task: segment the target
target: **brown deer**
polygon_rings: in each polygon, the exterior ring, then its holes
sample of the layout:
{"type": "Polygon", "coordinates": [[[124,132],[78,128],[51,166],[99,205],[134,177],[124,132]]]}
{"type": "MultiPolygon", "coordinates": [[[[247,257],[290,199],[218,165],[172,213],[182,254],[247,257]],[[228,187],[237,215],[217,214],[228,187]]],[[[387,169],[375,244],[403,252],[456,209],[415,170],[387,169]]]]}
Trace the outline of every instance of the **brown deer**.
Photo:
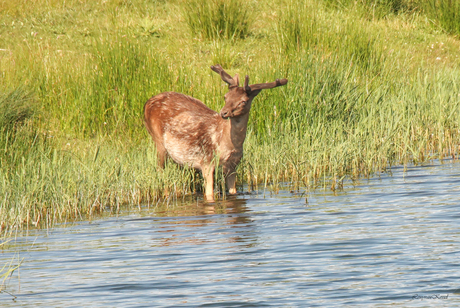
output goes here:
{"type": "Polygon", "coordinates": [[[246,135],[247,127],[252,100],[264,89],[268,89],[288,84],[288,79],[275,80],[276,82],[248,85],[250,77],[246,76],[244,87],[239,87],[239,78],[237,74],[232,78],[219,64],[210,68],[220,75],[223,81],[228,84],[229,91],[225,95],[225,106],[221,109],[220,114],[212,110],[199,100],[186,95],[175,92],[165,92],[152,97],[144,104],[144,124],[155,142],[160,167],[164,168],[166,157],[172,158],[178,164],[192,167],[202,172],[205,182],[205,194],[207,202],[214,202],[214,181],[213,177],[216,166],[221,165],[226,180],[226,184],[230,194],[236,194],[236,168],[243,155],[243,145],[246,135]]]}

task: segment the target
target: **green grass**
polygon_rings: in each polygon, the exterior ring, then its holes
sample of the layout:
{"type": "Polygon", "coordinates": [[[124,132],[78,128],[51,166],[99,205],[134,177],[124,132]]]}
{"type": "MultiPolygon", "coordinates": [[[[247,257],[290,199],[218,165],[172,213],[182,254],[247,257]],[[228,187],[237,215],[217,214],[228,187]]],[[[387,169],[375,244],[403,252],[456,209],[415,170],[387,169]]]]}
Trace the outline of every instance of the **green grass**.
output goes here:
{"type": "Polygon", "coordinates": [[[375,18],[379,19],[384,18],[390,15],[397,15],[401,13],[415,9],[418,5],[417,1],[411,0],[322,0],[328,7],[332,7],[334,8],[352,10],[356,12],[361,16],[367,18],[375,18]]]}
{"type": "Polygon", "coordinates": [[[33,116],[35,112],[34,99],[30,92],[28,92],[22,88],[17,88],[10,91],[4,93],[0,93],[0,126],[5,133],[13,131],[16,129],[16,126],[20,125],[26,120],[33,116]]]}
{"type": "Polygon", "coordinates": [[[433,19],[434,23],[438,25],[447,32],[454,35],[460,36],[460,0],[428,0],[422,2],[422,6],[427,15],[433,19]]]}
{"type": "MultiPolygon", "coordinates": [[[[268,1],[167,1],[72,1],[42,0],[33,2],[0,0],[0,226],[4,232],[31,226],[47,227],[62,221],[90,218],[102,212],[117,213],[123,207],[141,207],[175,200],[200,191],[202,181],[192,170],[179,168],[170,162],[164,171],[157,169],[154,147],[142,123],[143,105],[148,98],[163,91],[178,91],[198,98],[216,111],[221,108],[227,87],[208,66],[219,63],[231,74],[249,75],[252,83],[266,82],[285,77],[290,80],[287,86],[264,91],[255,99],[251,112],[244,157],[238,169],[238,185],[246,183],[255,188],[277,190],[281,183],[289,183],[293,189],[311,189],[317,187],[339,189],[344,179],[356,180],[388,169],[391,165],[423,162],[429,159],[458,156],[459,126],[460,43],[454,33],[433,27],[433,15],[417,1],[306,1],[288,0],[275,4],[268,1]]],[[[218,179],[216,186],[222,187],[222,178],[218,179]]]]}
{"type": "Polygon", "coordinates": [[[228,39],[233,40],[247,37],[250,32],[250,27],[254,17],[252,9],[246,1],[238,0],[192,0],[184,3],[183,8],[183,13],[190,30],[191,37],[196,36],[206,39],[228,39]]]}

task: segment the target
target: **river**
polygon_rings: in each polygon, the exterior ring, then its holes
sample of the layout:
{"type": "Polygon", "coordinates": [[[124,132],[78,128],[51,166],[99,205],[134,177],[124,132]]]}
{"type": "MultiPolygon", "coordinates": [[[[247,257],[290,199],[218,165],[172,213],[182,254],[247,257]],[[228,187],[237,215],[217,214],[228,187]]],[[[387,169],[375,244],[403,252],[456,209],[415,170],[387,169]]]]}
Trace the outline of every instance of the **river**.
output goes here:
{"type": "Polygon", "coordinates": [[[308,192],[293,193],[281,190],[278,194],[262,191],[237,196],[210,206],[198,201],[193,201],[141,209],[91,221],[63,224],[47,230],[31,230],[15,239],[0,255],[0,265],[23,258],[21,266],[5,283],[5,288],[0,297],[2,307],[342,307],[452,307],[460,305],[460,164],[452,161],[433,161],[429,165],[391,168],[391,173],[362,180],[354,185],[346,184],[343,191],[336,192],[320,189],[308,192]]]}

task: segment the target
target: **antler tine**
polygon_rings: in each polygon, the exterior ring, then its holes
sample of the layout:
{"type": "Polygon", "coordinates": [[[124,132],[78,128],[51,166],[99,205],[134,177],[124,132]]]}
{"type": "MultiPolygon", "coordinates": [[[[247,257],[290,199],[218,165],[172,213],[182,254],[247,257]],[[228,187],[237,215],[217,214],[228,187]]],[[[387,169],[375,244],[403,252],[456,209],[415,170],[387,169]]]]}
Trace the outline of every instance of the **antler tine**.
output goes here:
{"type": "Polygon", "coordinates": [[[234,79],[226,72],[224,70],[219,64],[209,67],[215,72],[219,74],[220,74],[222,80],[228,84],[229,84],[229,88],[231,86],[238,86],[238,85],[235,79],[234,79]]]}
{"type": "Polygon", "coordinates": [[[276,79],[276,81],[268,83],[256,84],[250,85],[249,87],[251,91],[261,90],[264,89],[268,89],[280,86],[286,85],[288,82],[288,80],[286,79],[276,79]]]}
{"type": "Polygon", "coordinates": [[[247,93],[251,92],[251,88],[249,86],[249,76],[247,75],[246,74],[245,79],[244,88],[246,92],[249,92],[247,93]]]}

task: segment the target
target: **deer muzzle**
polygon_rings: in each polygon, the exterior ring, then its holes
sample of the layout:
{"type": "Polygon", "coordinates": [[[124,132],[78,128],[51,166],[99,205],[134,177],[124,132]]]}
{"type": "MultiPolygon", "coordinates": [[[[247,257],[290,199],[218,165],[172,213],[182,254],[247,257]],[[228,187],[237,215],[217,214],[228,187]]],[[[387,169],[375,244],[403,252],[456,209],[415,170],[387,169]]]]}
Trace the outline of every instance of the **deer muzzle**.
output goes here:
{"type": "Polygon", "coordinates": [[[231,117],[231,112],[225,110],[221,110],[220,114],[222,118],[227,119],[227,118],[231,117]]]}

